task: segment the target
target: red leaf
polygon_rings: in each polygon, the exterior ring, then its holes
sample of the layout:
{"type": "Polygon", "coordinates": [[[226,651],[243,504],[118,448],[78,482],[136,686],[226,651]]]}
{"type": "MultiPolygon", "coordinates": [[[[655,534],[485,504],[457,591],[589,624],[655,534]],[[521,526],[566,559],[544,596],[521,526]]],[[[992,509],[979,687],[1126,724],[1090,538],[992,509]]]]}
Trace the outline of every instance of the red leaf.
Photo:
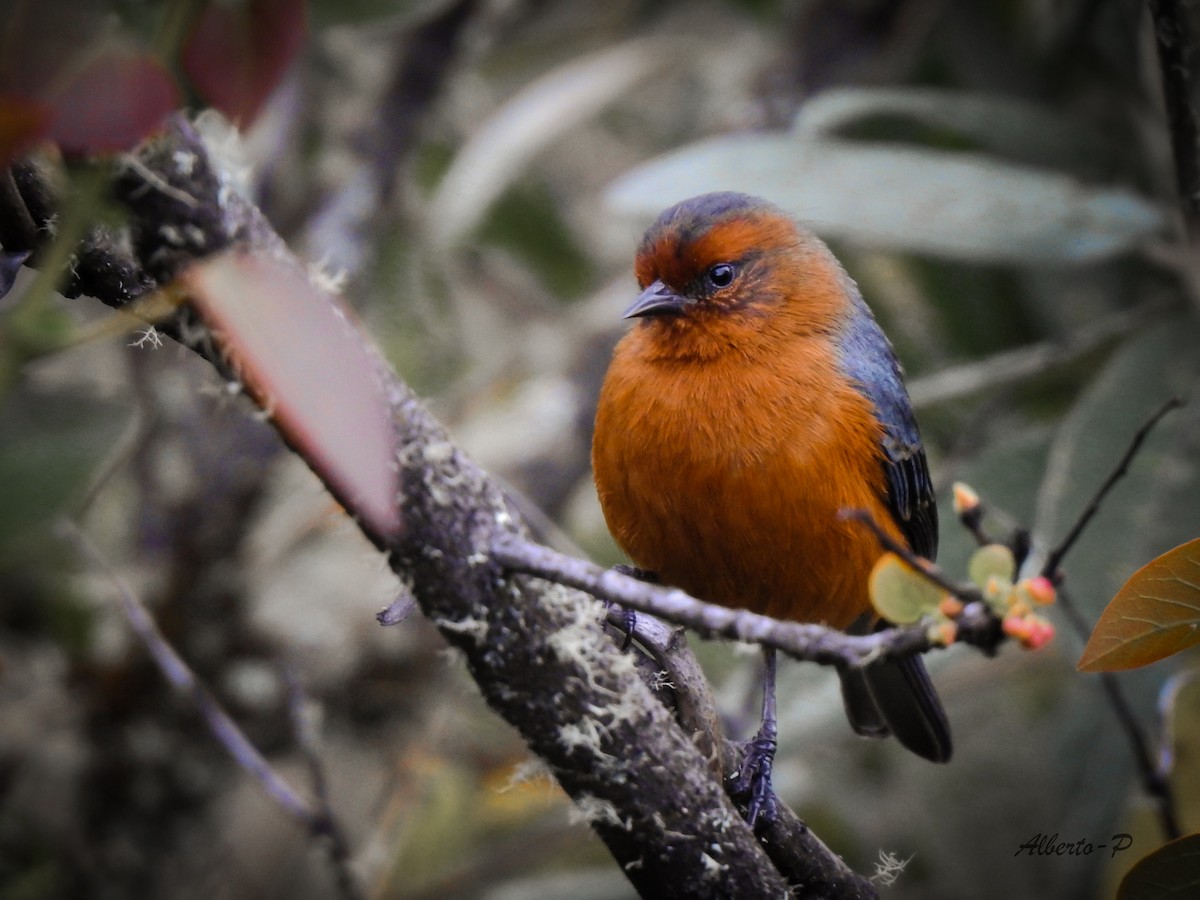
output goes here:
{"type": "Polygon", "coordinates": [[[1078,664],[1079,670],[1093,672],[1122,670],[1148,665],[1200,643],[1200,539],[1195,539],[1171,550],[1145,565],[1126,582],[1101,615],[1078,664]]]}
{"type": "Polygon", "coordinates": [[[58,142],[64,153],[83,155],[126,150],[136,145],[159,126],[167,115],[180,106],[180,93],[170,75],[160,62],[147,54],[112,43],[79,67],[72,70],[64,83],[45,97],[54,112],[48,136],[58,142]]]}
{"type": "Polygon", "coordinates": [[[242,251],[229,251],[193,265],[182,277],[195,305],[212,329],[255,401],[272,416],[280,430],[371,532],[386,539],[400,529],[394,438],[389,410],[370,350],[336,300],[314,287],[304,274],[281,262],[242,251]]]}
{"type": "Polygon", "coordinates": [[[32,148],[35,143],[46,134],[51,113],[44,105],[16,96],[0,96],[0,167],[6,166],[13,160],[32,148]]]}
{"type": "MultiPolygon", "coordinates": [[[[180,106],[180,93],[169,71],[133,38],[112,27],[106,4],[65,0],[21,0],[6,7],[6,16],[0,17],[0,91],[8,102],[24,105],[25,115],[36,112],[35,138],[55,139],[69,156],[126,150],[136,145],[160,124],[166,115],[180,106]]],[[[14,152],[6,138],[0,138],[0,152],[14,152]]],[[[2,131],[11,129],[13,111],[9,110],[2,131]]],[[[19,128],[23,136],[30,126],[27,120],[19,128]]],[[[26,142],[16,142],[17,152],[28,147],[26,142]]]]}
{"type": "Polygon", "coordinates": [[[208,3],[186,38],[182,50],[182,66],[196,89],[206,101],[243,126],[248,125],[257,115],[303,44],[305,35],[305,5],[303,0],[248,0],[240,4],[208,3]]]}

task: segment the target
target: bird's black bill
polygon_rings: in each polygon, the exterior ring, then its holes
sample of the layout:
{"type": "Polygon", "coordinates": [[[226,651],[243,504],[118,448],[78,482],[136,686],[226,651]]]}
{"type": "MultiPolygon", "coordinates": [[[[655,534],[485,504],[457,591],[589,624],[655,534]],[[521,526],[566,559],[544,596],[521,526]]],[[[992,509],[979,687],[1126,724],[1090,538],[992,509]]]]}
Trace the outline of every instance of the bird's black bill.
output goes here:
{"type": "Polygon", "coordinates": [[[666,285],[660,280],[656,280],[646,287],[635,301],[624,311],[623,318],[629,318],[668,315],[676,315],[682,312],[688,301],[666,285]]]}

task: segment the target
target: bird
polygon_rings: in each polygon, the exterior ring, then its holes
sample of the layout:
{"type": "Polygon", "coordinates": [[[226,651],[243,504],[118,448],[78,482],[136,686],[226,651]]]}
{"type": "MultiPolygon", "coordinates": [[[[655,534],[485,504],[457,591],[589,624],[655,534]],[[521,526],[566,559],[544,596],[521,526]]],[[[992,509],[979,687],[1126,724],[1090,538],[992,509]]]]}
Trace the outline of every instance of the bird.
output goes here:
{"type": "MultiPolygon", "coordinates": [[[[877,536],[847,511],[864,511],[892,538],[930,561],[937,555],[938,517],[926,455],[896,355],[853,280],[822,240],[768,200],[733,192],[715,192],[687,199],[664,210],[647,230],[636,252],[634,269],[640,293],[623,314],[635,322],[616,345],[598,397],[592,444],[593,475],[602,512],[615,541],[643,575],[714,604],[861,633],[882,627],[867,595],[869,574],[883,552],[877,536]]],[[[936,763],[950,760],[953,744],[945,712],[919,655],[840,671],[844,704],[852,729],[870,737],[893,735],[909,750],[936,763]]],[[[746,800],[751,825],[774,814],[771,768],[777,738],[774,701],[775,653],[764,650],[763,722],[732,785],[746,800]]]]}

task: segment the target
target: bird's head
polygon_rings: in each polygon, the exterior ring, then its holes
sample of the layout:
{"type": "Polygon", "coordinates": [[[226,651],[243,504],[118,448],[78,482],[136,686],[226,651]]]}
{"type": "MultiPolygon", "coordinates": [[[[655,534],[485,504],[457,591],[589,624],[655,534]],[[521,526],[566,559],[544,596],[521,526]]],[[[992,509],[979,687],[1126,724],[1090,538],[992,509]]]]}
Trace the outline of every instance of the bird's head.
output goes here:
{"type": "Polygon", "coordinates": [[[647,231],[636,254],[635,271],[641,294],[625,312],[625,318],[641,318],[665,339],[693,342],[707,335],[738,344],[765,338],[773,332],[796,334],[831,329],[845,317],[847,276],[823,243],[784,212],[765,200],[739,193],[721,192],[693,197],[665,210],[647,231]]]}

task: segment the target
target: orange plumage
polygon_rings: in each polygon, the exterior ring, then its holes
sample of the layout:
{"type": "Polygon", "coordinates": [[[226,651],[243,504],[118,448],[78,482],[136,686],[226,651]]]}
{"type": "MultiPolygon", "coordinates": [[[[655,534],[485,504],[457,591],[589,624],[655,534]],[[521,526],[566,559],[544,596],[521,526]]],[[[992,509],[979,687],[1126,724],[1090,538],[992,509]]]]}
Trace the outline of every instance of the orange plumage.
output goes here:
{"type": "MultiPolygon", "coordinates": [[[[689,200],[665,212],[647,233],[636,258],[636,274],[643,293],[627,314],[641,319],[618,344],[598,402],[592,464],[603,513],[617,542],[638,566],[704,600],[782,618],[846,628],[870,610],[866,580],[881,551],[876,537],[861,524],[838,516],[842,510],[864,509],[895,536],[931,558],[936,544],[936,519],[922,451],[892,352],[843,269],[822,242],[765,201],[734,194],[715,194],[689,200]]],[[[916,666],[917,695],[929,684],[918,659],[916,666]]],[[[949,756],[948,732],[943,748],[921,753],[932,758],[949,756]]],[[[864,733],[882,733],[879,727],[864,722],[864,733]]]]}

